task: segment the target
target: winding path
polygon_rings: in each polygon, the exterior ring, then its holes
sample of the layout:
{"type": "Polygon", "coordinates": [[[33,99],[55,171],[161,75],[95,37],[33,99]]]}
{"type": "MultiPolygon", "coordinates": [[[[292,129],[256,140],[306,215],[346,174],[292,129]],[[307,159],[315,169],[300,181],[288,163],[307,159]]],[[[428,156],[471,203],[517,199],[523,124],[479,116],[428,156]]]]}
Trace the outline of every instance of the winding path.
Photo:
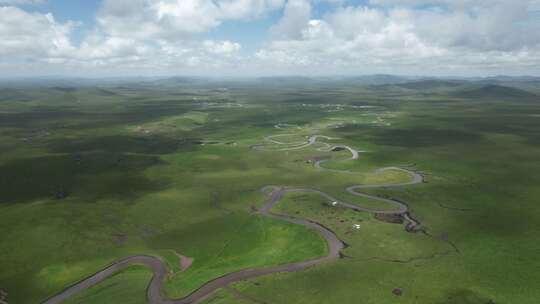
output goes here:
{"type": "MultiPolygon", "coordinates": [[[[287,151],[298,150],[306,148],[316,143],[318,138],[323,138],[329,140],[333,138],[327,136],[319,135],[310,136],[307,141],[287,142],[283,142],[276,139],[275,138],[279,137],[296,135],[294,134],[280,134],[278,135],[269,136],[265,137],[266,142],[267,141],[274,144],[288,146],[284,148],[276,149],[266,150],[262,144],[258,145],[253,145],[252,148],[256,150],[267,151],[287,151]]],[[[327,143],[322,143],[325,144],[327,143]]]]}
{"type": "MultiPolygon", "coordinates": [[[[336,234],[320,223],[288,215],[275,213],[270,210],[280,201],[284,194],[292,192],[305,192],[318,194],[331,201],[335,202],[344,208],[380,214],[393,214],[401,216],[407,222],[406,229],[411,232],[420,224],[410,217],[407,205],[399,201],[358,192],[357,190],[386,187],[399,187],[416,184],[423,182],[423,177],[417,173],[405,169],[394,167],[388,167],[374,171],[379,173],[389,170],[397,170],[405,172],[411,176],[411,180],[403,183],[387,184],[354,185],[346,188],[347,192],[353,195],[387,203],[393,206],[394,210],[382,210],[367,208],[341,201],[320,190],[309,188],[293,188],[273,186],[262,187],[261,191],[269,193],[269,197],[257,213],[262,215],[274,219],[304,226],[318,232],[326,241],[329,249],[326,256],[299,262],[262,268],[251,268],[233,272],[209,281],[187,296],[180,299],[169,299],[164,292],[162,282],[170,272],[164,261],[157,257],[144,255],[138,255],[125,258],[115,262],[96,273],[76,283],[57,294],[44,301],[43,304],[52,304],[61,303],[67,299],[103,281],[115,273],[132,265],[144,265],[152,270],[153,276],[147,288],[147,301],[151,304],[182,304],[199,303],[205,300],[218,289],[225,287],[232,283],[252,278],[280,272],[296,272],[321,263],[337,260],[340,256],[341,250],[345,248],[344,242],[340,240],[336,234]]],[[[326,136],[316,135],[311,137],[305,142],[284,143],[275,139],[276,136],[269,136],[264,139],[278,145],[285,145],[288,147],[270,151],[281,151],[296,150],[308,147],[316,143],[318,138],[333,139],[326,136]]],[[[355,160],[359,158],[359,152],[351,147],[342,145],[332,146],[323,142],[330,152],[337,148],[347,149],[351,153],[351,157],[340,161],[355,160]]],[[[314,165],[317,169],[332,172],[353,173],[347,170],[327,169],[321,166],[326,160],[318,160],[314,165]]],[[[261,145],[251,147],[258,150],[264,150],[261,145]]]]}

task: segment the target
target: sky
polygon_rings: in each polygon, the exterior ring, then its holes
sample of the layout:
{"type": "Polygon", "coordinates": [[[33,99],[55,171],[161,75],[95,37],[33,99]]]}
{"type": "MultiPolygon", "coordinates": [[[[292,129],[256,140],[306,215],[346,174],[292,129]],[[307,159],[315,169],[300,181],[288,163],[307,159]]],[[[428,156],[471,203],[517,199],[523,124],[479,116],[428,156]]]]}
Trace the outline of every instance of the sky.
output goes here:
{"type": "Polygon", "coordinates": [[[540,0],[0,0],[0,77],[74,76],[79,77],[142,76],[232,76],[243,77],[280,75],[337,76],[377,74],[440,76],[540,75],[540,0]]]}

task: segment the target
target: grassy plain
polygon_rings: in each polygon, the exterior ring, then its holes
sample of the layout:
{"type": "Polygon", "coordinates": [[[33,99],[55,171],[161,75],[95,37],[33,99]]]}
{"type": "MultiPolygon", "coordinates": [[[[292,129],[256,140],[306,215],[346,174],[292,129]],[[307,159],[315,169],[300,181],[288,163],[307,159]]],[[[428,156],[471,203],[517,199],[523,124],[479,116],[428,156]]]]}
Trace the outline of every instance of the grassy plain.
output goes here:
{"type": "MultiPolygon", "coordinates": [[[[323,255],[326,249],[321,237],[306,228],[261,217],[253,212],[267,197],[258,190],[267,184],[318,188],[336,197],[372,207],[386,206],[349,196],[342,190],[351,184],[401,181],[407,177],[397,173],[371,174],[377,167],[407,165],[426,174],[428,183],[397,189],[377,189],[369,192],[405,200],[430,235],[405,233],[403,226],[379,221],[369,214],[331,208],[320,197],[309,194],[289,194],[276,207],[276,211],[314,219],[328,226],[350,245],[341,260],[296,273],[271,275],[233,285],[234,290],[222,289],[207,303],[359,303],[426,303],[449,304],[536,303],[538,298],[540,235],[540,207],[536,201],[540,194],[540,99],[511,91],[507,98],[500,89],[421,85],[364,87],[338,83],[301,85],[242,82],[190,83],[146,83],[65,88],[57,87],[2,90],[0,110],[0,289],[8,292],[8,303],[37,303],[117,259],[133,254],[153,254],[166,260],[173,272],[165,283],[167,293],[174,297],[184,296],[208,280],[234,270],[293,262],[323,255]],[[355,174],[319,172],[307,160],[313,157],[345,158],[346,153],[317,151],[317,146],[295,151],[256,151],[250,146],[263,142],[265,135],[298,134],[279,138],[291,142],[304,140],[306,135],[321,134],[339,138],[331,141],[367,151],[355,162],[325,162],[327,168],[351,169],[355,174]],[[188,271],[180,273],[177,252],[195,259],[188,271]],[[404,294],[398,298],[391,291],[400,287],[404,294]],[[362,226],[358,231],[351,228],[356,222],[362,226]]],[[[150,272],[140,267],[131,267],[69,301],[73,303],[143,303],[150,272]]]]}

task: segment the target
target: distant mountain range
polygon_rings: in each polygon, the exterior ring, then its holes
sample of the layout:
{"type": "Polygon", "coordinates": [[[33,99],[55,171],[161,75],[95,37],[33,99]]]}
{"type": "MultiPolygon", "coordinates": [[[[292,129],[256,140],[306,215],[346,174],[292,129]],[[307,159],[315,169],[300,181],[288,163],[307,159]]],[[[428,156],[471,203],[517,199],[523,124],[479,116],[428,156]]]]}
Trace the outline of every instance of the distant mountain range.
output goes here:
{"type": "Polygon", "coordinates": [[[0,100],[28,100],[24,89],[30,87],[44,88],[65,94],[69,94],[81,88],[86,88],[92,90],[98,89],[100,94],[104,96],[111,96],[115,94],[114,88],[121,88],[125,90],[132,88],[140,90],[164,87],[177,88],[230,88],[248,86],[264,89],[280,88],[311,90],[317,94],[341,88],[358,87],[364,92],[385,93],[397,97],[401,94],[416,94],[420,96],[437,95],[455,98],[488,99],[492,98],[507,99],[525,99],[538,100],[540,96],[540,77],[528,76],[498,76],[481,78],[433,77],[400,76],[381,74],[376,75],[329,77],[286,76],[274,77],[244,78],[165,77],[147,77],[90,79],[80,78],[45,78],[0,80],[0,100]]]}
{"type": "Polygon", "coordinates": [[[0,85],[4,86],[16,84],[24,84],[50,86],[89,85],[117,83],[174,83],[185,84],[223,82],[263,82],[286,83],[298,83],[302,82],[307,83],[342,82],[366,85],[401,84],[403,83],[416,82],[436,83],[439,82],[444,82],[448,84],[463,82],[475,82],[492,83],[515,82],[527,83],[532,82],[540,82],[540,77],[534,76],[508,76],[472,77],[437,77],[415,76],[402,76],[386,74],[375,74],[371,75],[351,76],[317,76],[313,77],[307,76],[292,76],[250,77],[226,77],[222,78],[218,77],[195,77],[185,76],[163,77],[114,77],[94,78],[72,77],[59,77],[9,78],[0,78],[0,85]]]}

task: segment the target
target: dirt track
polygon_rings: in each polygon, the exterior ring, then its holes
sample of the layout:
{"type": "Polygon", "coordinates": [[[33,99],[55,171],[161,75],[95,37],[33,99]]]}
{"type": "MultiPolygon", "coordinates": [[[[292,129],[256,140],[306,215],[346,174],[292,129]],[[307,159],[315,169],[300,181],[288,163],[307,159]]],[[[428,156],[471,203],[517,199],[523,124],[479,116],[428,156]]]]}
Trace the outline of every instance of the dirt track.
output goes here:
{"type": "MultiPolygon", "coordinates": [[[[370,195],[356,191],[362,189],[386,187],[398,187],[420,183],[424,180],[421,175],[405,169],[393,167],[378,169],[376,173],[388,170],[398,170],[411,174],[411,181],[397,184],[357,185],[347,187],[346,191],[353,195],[385,202],[395,206],[394,210],[381,210],[366,208],[349,203],[340,201],[326,193],[316,189],[306,188],[292,188],[273,186],[262,187],[261,191],[269,193],[270,197],[257,212],[263,216],[304,226],[316,231],[326,240],[329,250],[326,256],[300,262],[263,268],[252,268],[230,273],[207,282],[185,298],[179,299],[168,299],[163,290],[162,283],[168,273],[167,265],[160,259],[152,256],[140,255],[128,257],[115,262],[96,273],[74,284],[58,294],[42,302],[46,304],[61,303],[67,299],[101,282],[115,273],[129,266],[138,264],[147,266],[152,270],[153,276],[147,290],[147,302],[153,304],[163,303],[178,304],[199,303],[207,298],[218,289],[225,287],[234,282],[274,273],[299,271],[318,264],[335,260],[340,257],[340,252],[345,246],[335,233],[319,223],[287,215],[273,213],[271,209],[279,202],[283,195],[289,192],[305,192],[316,193],[331,201],[337,202],[341,207],[373,213],[396,214],[401,215],[407,222],[407,230],[412,230],[419,224],[409,216],[407,206],[400,201],[370,195]]],[[[311,136],[307,142],[300,143],[296,142],[295,146],[281,149],[281,151],[301,149],[313,145],[320,138],[331,139],[325,136],[311,136]]],[[[340,147],[349,150],[352,156],[343,160],[354,160],[359,158],[358,151],[347,146],[332,146],[330,150],[336,147],[340,147]]],[[[320,170],[347,173],[351,172],[344,170],[324,169],[321,165],[325,160],[315,162],[315,167],[320,170]]],[[[287,145],[287,143],[278,142],[267,136],[267,140],[279,145],[287,145]]]]}

